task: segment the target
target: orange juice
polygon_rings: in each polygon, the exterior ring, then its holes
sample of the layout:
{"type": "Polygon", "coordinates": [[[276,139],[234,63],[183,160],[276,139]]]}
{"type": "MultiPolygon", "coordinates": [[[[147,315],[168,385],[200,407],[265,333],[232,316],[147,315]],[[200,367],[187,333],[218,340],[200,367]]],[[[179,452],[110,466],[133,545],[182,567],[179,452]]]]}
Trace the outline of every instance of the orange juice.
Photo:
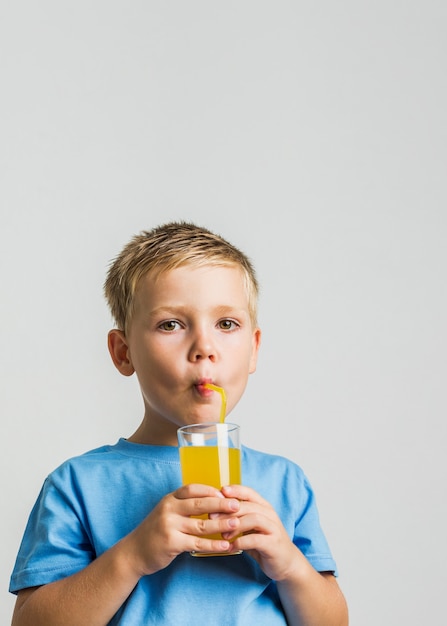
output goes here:
{"type": "MultiPolygon", "coordinates": [[[[240,430],[238,425],[221,422],[194,424],[181,427],[177,431],[179,446],[179,454],[183,484],[204,484],[212,486],[219,490],[223,487],[232,484],[241,484],[241,471],[240,430]]],[[[222,556],[230,554],[239,554],[242,551],[221,553],[198,552],[192,551],[192,556],[222,556]]],[[[206,536],[211,539],[222,539],[219,532],[206,536]]],[[[209,515],[205,514],[197,517],[207,519],[209,515]]]]}
{"type": "Polygon", "coordinates": [[[179,448],[183,484],[197,483],[210,485],[219,489],[224,486],[231,484],[241,484],[241,473],[240,450],[237,448],[230,448],[214,446],[185,446],[179,448]]]}
{"type": "MultiPolygon", "coordinates": [[[[237,448],[230,448],[214,446],[187,446],[179,448],[183,484],[197,483],[210,485],[219,489],[225,485],[241,483],[241,467],[240,450],[237,448]]],[[[206,538],[215,539],[222,539],[221,535],[218,533],[209,535],[206,538]]],[[[195,556],[211,556],[211,554],[207,554],[191,553],[195,556]]],[[[208,519],[206,514],[198,517],[208,519]]]]}

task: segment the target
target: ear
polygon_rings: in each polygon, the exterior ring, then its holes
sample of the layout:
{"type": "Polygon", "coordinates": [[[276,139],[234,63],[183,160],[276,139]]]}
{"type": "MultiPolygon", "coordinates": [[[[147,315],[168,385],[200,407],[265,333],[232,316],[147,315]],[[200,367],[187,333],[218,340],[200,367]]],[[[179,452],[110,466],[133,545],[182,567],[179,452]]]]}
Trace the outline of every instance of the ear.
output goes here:
{"type": "Polygon", "coordinates": [[[108,335],[108,348],[113,362],[118,371],[125,376],[131,376],[135,371],[130,358],[129,349],[125,335],[123,331],[116,329],[112,329],[108,335]]]}
{"type": "Polygon", "coordinates": [[[261,331],[259,328],[255,328],[253,332],[252,341],[252,351],[250,359],[249,370],[250,375],[256,371],[257,359],[261,341],[261,331]]]}

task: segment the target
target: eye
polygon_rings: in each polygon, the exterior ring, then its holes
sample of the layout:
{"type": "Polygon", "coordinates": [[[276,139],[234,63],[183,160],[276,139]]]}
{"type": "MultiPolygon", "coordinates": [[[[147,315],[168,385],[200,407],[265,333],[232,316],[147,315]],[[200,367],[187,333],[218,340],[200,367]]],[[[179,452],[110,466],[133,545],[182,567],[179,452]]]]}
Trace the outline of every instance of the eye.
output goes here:
{"type": "Polygon", "coordinates": [[[172,332],[178,330],[180,327],[180,323],[175,320],[167,320],[163,322],[159,325],[160,329],[167,332],[172,332]]]}
{"type": "Polygon", "coordinates": [[[234,330],[239,327],[239,323],[238,325],[234,320],[228,319],[223,319],[218,322],[218,327],[223,330],[228,331],[234,330]]]}

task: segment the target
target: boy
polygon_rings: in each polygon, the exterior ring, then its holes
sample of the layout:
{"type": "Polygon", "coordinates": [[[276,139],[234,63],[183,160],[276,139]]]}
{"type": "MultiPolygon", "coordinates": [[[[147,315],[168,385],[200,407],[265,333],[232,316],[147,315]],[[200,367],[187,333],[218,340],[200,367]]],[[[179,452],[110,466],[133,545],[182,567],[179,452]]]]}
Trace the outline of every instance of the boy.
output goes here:
{"type": "Polygon", "coordinates": [[[206,485],[181,485],[176,432],[183,425],[217,420],[221,397],[203,386],[209,382],[226,389],[228,413],[242,397],[250,373],[254,372],[261,338],[256,318],[258,285],[251,263],[243,253],[216,234],[188,223],[170,223],[134,237],[112,264],[105,283],[105,294],[117,327],[109,332],[108,345],[112,360],[121,374],[129,376],[136,372],[144,401],[143,421],[132,436],[67,461],[47,478],[28,522],[11,581],[10,591],[18,594],[12,626],[129,625],[254,625],[347,626],[347,607],[335,579],[336,567],[320,528],[312,491],[300,468],[288,460],[243,448],[242,459],[243,486],[231,485],[219,491],[206,485]],[[191,550],[221,552],[225,557],[195,558],[189,554],[191,550]],[[222,533],[222,540],[206,539],[209,533],[222,533]],[[207,513],[206,520],[191,517],[207,513]]]}

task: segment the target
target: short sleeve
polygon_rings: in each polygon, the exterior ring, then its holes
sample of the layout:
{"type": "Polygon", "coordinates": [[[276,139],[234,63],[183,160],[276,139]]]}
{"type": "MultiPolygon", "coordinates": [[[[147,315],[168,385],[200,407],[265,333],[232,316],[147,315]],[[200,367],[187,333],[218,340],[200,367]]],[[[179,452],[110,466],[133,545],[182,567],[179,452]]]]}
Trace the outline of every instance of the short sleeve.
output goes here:
{"type": "Polygon", "coordinates": [[[315,569],[320,572],[327,571],[333,572],[337,576],[337,568],[321,525],[314,491],[307,477],[300,466],[286,458],[280,456],[267,454],[244,448],[243,482],[255,489],[273,506],[291,539],[315,569]]]}
{"type": "Polygon", "coordinates": [[[322,530],[314,492],[307,478],[302,474],[302,485],[300,491],[300,510],[296,521],[294,535],[294,542],[315,569],[320,572],[327,571],[333,572],[336,577],[338,574],[336,564],[333,558],[326,538],[322,530]]]}
{"type": "Polygon", "coordinates": [[[65,468],[47,478],[30,514],[10,581],[10,592],[15,593],[24,588],[46,584],[68,576],[86,567],[95,557],[83,515],[82,506],[77,499],[75,484],[71,481],[69,469],[65,468]]]}

